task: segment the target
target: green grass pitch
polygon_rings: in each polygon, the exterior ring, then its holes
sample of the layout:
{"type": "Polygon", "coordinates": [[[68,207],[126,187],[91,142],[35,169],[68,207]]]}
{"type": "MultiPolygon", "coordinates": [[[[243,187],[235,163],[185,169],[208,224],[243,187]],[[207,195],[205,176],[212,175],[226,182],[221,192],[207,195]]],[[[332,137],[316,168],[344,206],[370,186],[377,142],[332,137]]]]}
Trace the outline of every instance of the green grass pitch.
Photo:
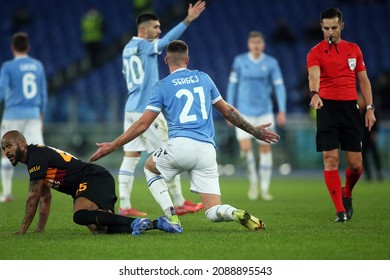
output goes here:
{"type": "MultiPolygon", "coordinates": [[[[28,177],[18,177],[14,178],[14,202],[0,205],[0,260],[170,260],[390,260],[390,181],[366,183],[363,177],[354,191],[353,201],[355,212],[352,220],[345,224],[334,223],[335,212],[329,195],[323,182],[322,173],[317,176],[300,177],[296,176],[274,177],[271,188],[275,199],[271,201],[248,201],[247,196],[247,182],[245,178],[235,177],[220,177],[223,202],[245,209],[264,220],[266,227],[266,231],[252,232],[234,222],[226,223],[212,223],[205,218],[203,211],[180,217],[183,228],[183,234],[170,234],[160,231],[149,231],[142,235],[134,237],[130,235],[93,235],[84,227],[74,224],[72,220],[72,200],[70,196],[53,191],[52,207],[46,230],[42,235],[30,232],[35,228],[35,219],[27,235],[21,236],[14,234],[18,229],[23,217],[28,187],[28,177]]],[[[152,219],[163,214],[147,189],[144,179],[140,177],[135,180],[132,201],[133,206],[148,213],[152,219]]],[[[183,182],[185,197],[198,202],[200,197],[189,192],[188,181],[184,177],[183,182]]]]}

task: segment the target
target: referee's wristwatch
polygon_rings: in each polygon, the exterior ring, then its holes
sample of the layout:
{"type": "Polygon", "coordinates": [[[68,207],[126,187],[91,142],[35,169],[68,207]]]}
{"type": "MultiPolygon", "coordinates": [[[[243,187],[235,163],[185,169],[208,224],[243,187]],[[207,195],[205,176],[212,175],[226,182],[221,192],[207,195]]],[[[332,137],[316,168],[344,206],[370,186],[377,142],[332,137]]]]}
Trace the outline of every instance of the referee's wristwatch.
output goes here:
{"type": "Polygon", "coordinates": [[[318,91],[313,90],[309,93],[311,93],[310,96],[311,97],[313,97],[315,95],[319,95],[318,92],[318,91]]]}
{"type": "Polygon", "coordinates": [[[366,110],[369,110],[370,109],[374,111],[375,109],[375,108],[374,104],[370,104],[366,106],[366,110]]]}

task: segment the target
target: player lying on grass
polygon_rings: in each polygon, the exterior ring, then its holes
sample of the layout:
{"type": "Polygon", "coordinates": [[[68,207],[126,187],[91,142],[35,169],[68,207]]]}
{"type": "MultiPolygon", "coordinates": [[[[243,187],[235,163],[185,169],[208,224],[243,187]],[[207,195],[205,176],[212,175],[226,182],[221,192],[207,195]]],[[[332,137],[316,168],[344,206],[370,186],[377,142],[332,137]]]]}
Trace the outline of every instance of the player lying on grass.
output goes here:
{"type": "Polygon", "coordinates": [[[208,75],[200,71],[187,69],[189,60],[187,43],[176,39],[168,45],[165,60],[169,67],[170,75],[156,83],[152,90],[149,103],[140,119],[135,122],[128,130],[112,142],[97,144],[99,148],[90,158],[91,161],[97,160],[137,137],[147,129],[162,111],[165,115],[168,125],[169,141],[147,159],[144,170],[150,191],[169,219],[181,229],[180,221],[177,216],[164,179],[171,180],[179,173],[187,171],[191,182],[191,191],[199,194],[203,203],[206,217],[213,222],[236,221],[253,231],[263,229],[263,222],[246,211],[238,209],[228,204],[222,204],[218,175],[214,137],[214,126],[212,112],[212,105],[231,123],[251,134],[258,139],[270,143],[275,143],[280,139],[279,135],[267,129],[271,124],[266,124],[255,127],[246,121],[233,106],[224,101],[214,83],[208,75]]]}
{"type": "Polygon", "coordinates": [[[115,182],[111,174],[104,168],[98,165],[84,162],[65,152],[48,146],[27,144],[25,137],[21,132],[14,130],[5,133],[1,142],[3,151],[14,167],[20,162],[27,165],[28,172],[30,176],[29,191],[24,218],[18,234],[26,233],[39,207],[39,218],[35,232],[43,232],[48,220],[51,202],[51,188],[72,196],[74,200],[74,210],[73,221],[77,224],[86,226],[94,233],[131,233],[135,235],[141,234],[145,229],[158,229],[169,232],[178,232],[165,215],[155,220],[127,217],[114,214],[114,206],[117,199],[115,192],[115,182]]]}

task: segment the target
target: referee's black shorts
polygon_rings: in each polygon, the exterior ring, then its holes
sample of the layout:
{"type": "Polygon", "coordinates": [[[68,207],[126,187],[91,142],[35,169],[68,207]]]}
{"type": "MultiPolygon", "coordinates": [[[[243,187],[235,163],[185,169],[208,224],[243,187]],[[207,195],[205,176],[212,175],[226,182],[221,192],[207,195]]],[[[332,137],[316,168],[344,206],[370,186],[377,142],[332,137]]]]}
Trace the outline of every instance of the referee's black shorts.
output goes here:
{"type": "Polygon", "coordinates": [[[112,176],[107,170],[100,166],[94,165],[95,172],[87,176],[80,184],[79,189],[75,197],[76,200],[79,197],[84,197],[94,202],[100,209],[105,210],[111,210],[112,213],[116,213],[115,212],[114,206],[117,200],[117,197],[115,193],[115,180],[112,176]]]}
{"type": "Polygon", "coordinates": [[[327,151],[338,149],[349,151],[358,152],[362,152],[362,144],[363,124],[359,107],[356,101],[323,100],[323,107],[317,110],[317,126],[316,143],[318,152],[327,151]]]}

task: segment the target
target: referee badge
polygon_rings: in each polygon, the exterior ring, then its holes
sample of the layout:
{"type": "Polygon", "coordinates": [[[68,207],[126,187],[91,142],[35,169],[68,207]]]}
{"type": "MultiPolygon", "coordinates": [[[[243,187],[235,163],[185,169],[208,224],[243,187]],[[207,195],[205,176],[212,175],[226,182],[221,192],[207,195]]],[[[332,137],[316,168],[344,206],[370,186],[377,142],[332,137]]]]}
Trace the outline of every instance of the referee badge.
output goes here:
{"type": "Polygon", "coordinates": [[[355,69],[356,65],[356,58],[348,58],[348,60],[349,68],[353,71],[355,69]]]}

